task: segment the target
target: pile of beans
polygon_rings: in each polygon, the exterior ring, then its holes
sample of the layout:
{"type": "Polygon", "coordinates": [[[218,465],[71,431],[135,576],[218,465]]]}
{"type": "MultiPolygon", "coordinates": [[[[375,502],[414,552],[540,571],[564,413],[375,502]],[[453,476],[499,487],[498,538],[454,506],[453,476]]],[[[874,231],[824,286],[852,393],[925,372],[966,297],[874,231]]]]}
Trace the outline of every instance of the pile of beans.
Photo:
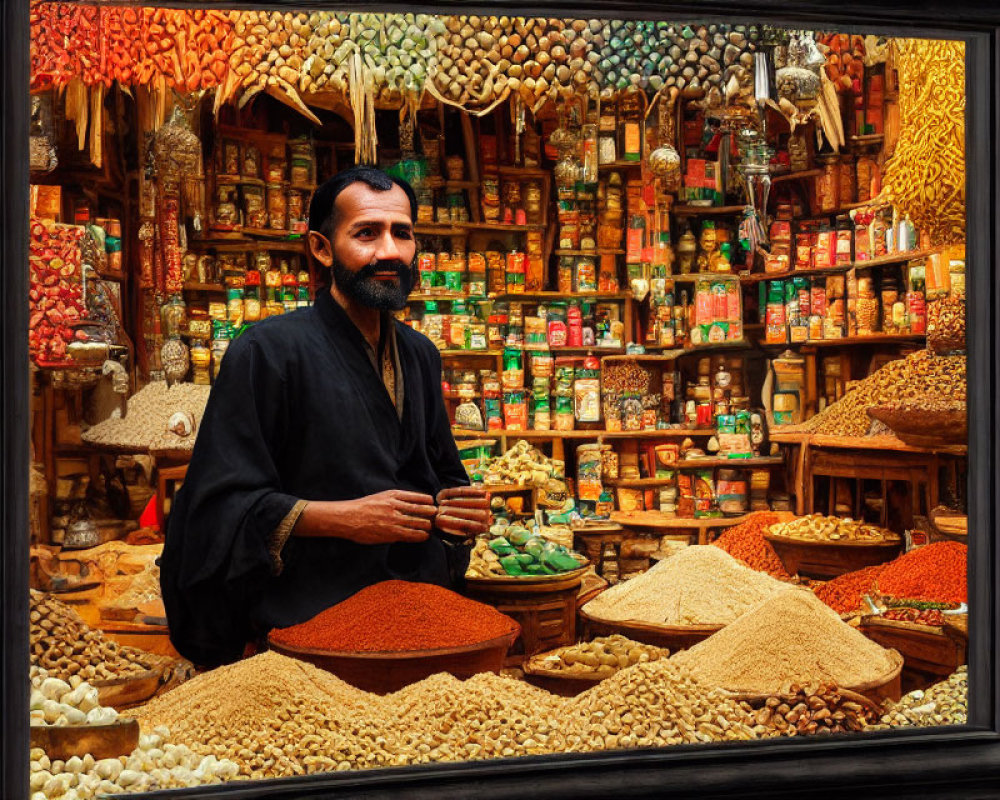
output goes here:
{"type": "Polygon", "coordinates": [[[751,700],[750,704],[754,711],[754,720],[757,725],[786,736],[822,733],[838,733],[863,730],[878,717],[874,707],[868,703],[847,697],[834,684],[824,683],[807,686],[789,685],[776,694],[751,700]]]}
{"type": "Polygon", "coordinates": [[[81,437],[87,443],[143,451],[149,449],[167,449],[182,450],[193,449],[196,435],[182,437],[166,429],[171,416],[179,411],[189,414],[196,423],[202,419],[211,387],[192,383],[177,383],[169,388],[164,380],[147,385],[129,399],[127,413],[124,419],[115,411],[111,417],[85,430],[81,437]]]}
{"type": "Polygon", "coordinates": [[[619,634],[615,634],[607,637],[598,637],[591,641],[560,648],[536,657],[534,663],[547,669],[563,672],[568,676],[577,675],[593,676],[603,678],[609,677],[619,670],[638,663],[643,663],[669,657],[669,650],[639,643],[619,634]]]}

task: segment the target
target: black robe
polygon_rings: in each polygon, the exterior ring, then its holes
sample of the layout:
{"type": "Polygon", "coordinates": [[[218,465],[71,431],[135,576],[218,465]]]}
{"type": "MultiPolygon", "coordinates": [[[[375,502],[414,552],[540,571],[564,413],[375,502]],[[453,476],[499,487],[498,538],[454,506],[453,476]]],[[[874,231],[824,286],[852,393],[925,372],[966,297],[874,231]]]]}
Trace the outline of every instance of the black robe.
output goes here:
{"type": "Polygon", "coordinates": [[[441,356],[427,337],[396,321],[396,344],[405,387],[402,419],[367,354],[362,334],[328,292],[322,291],[313,307],[265,320],[231,343],[209,400],[186,477],[171,510],[161,562],[161,586],[172,643],[181,654],[198,665],[212,666],[238,659],[247,645],[273,628],[300,623],[368,586],[391,578],[457,586],[468,563],[468,548],[452,544],[435,531],[426,542],[364,545],[337,538],[290,537],[281,552],[284,569],[274,576],[268,546],[271,535],[298,500],[348,500],[395,488],[436,495],[440,489],[469,484],[459,457],[441,394],[441,356]]]}

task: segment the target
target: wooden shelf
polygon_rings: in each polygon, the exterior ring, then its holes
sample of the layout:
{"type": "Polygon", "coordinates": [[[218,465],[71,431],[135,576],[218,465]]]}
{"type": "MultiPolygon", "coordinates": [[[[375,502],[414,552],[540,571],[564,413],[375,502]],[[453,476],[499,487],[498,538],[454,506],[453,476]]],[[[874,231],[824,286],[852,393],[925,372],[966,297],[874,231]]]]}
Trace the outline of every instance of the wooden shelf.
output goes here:
{"type": "Polygon", "coordinates": [[[641,160],[632,161],[620,160],[609,162],[599,163],[598,168],[600,170],[614,170],[632,168],[641,168],[642,164],[641,160]]]}
{"type": "Polygon", "coordinates": [[[471,231],[487,231],[522,233],[533,231],[544,232],[547,226],[543,224],[533,224],[523,225],[507,224],[496,222],[485,222],[467,222],[455,223],[455,226],[461,229],[471,231]]]}
{"type": "Polygon", "coordinates": [[[864,336],[811,340],[807,340],[799,342],[773,343],[760,342],[760,347],[771,348],[817,347],[824,348],[844,347],[864,345],[919,343],[926,341],[926,336],[922,334],[876,334],[869,336],[864,336]]]}
{"type": "Polygon", "coordinates": [[[509,176],[529,179],[534,178],[542,179],[551,177],[551,171],[540,167],[526,167],[504,166],[499,166],[498,171],[501,176],[509,176]]]}
{"type": "Polygon", "coordinates": [[[599,248],[595,250],[583,250],[561,249],[556,249],[551,252],[558,256],[590,256],[595,257],[603,255],[623,255],[627,252],[623,249],[599,248]]]}
{"type": "Polygon", "coordinates": [[[503,355],[503,350],[483,350],[461,349],[446,349],[438,351],[442,357],[474,356],[477,357],[486,357],[495,358],[503,355]]]}
{"type": "Polygon", "coordinates": [[[499,293],[489,296],[499,300],[513,301],[522,300],[571,300],[575,299],[588,300],[627,300],[632,298],[632,293],[628,291],[624,292],[575,292],[567,294],[556,291],[542,291],[515,293],[499,293]]]}
{"type": "Polygon", "coordinates": [[[794,444],[828,448],[917,453],[938,453],[956,455],[966,455],[968,450],[967,446],[959,445],[943,445],[939,447],[915,447],[906,444],[893,435],[882,435],[863,437],[838,436],[812,433],[800,431],[784,432],[779,431],[770,435],[771,441],[781,444],[794,444]]]}
{"type": "Polygon", "coordinates": [[[774,273],[763,273],[741,274],[740,278],[742,282],[751,284],[764,281],[779,280],[797,277],[830,275],[843,274],[853,268],[864,269],[903,264],[913,260],[918,260],[943,251],[939,249],[908,251],[864,261],[854,261],[830,267],[818,268],[795,269],[774,273]]]}
{"type": "Polygon", "coordinates": [[[743,212],[746,207],[745,205],[723,206],[705,206],[683,205],[676,205],[671,208],[671,212],[679,216],[714,215],[729,215],[743,212]]]}
{"type": "Polygon", "coordinates": [[[183,285],[183,290],[189,291],[224,293],[227,289],[221,284],[189,282],[185,282],[183,285]]]}
{"type": "Polygon", "coordinates": [[[876,267],[899,264],[928,257],[929,256],[943,252],[942,248],[933,248],[925,250],[914,250],[895,253],[873,259],[862,261],[855,261],[850,265],[856,268],[865,268],[876,267]]]}
{"type": "Polygon", "coordinates": [[[452,433],[456,437],[504,436],[517,438],[546,440],[555,439],[627,439],[631,438],[642,439],[657,439],[714,436],[717,432],[713,429],[695,429],[669,428],[671,429],[631,431],[585,430],[556,431],[520,430],[499,429],[487,431],[475,431],[464,429],[453,429],[452,433]]]}
{"type": "Polygon", "coordinates": [[[195,239],[190,239],[188,243],[190,248],[211,248],[222,251],[237,252],[252,252],[260,250],[306,253],[306,239],[286,240],[257,240],[242,236],[238,238],[217,238],[211,237],[195,239]]]}
{"type": "Polygon", "coordinates": [[[743,515],[732,517],[706,518],[702,519],[669,517],[658,511],[627,512],[613,511],[610,518],[612,522],[625,526],[645,527],[663,529],[700,530],[723,527],[729,527],[737,525],[744,521],[749,515],[743,515]]]}
{"type": "Polygon", "coordinates": [[[696,282],[703,279],[708,280],[715,278],[739,278],[738,273],[732,272],[699,272],[697,273],[691,273],[666,276],[666,280],[672,280],[676,283],[696,282]]]}
{"type": "Polygon", "coordinates": [[[672,466],[677,469],[703,469],[719,467],[742,468],[750,468],[782,465],[786,462],[783,456],[762,456],[742,459],[737,458],[715,457],[688,459],[681,459],[672,466]]]}
{"type": "Polygon", "coordinates": [[[789,172],[772,175],[771,180],[772,184],[789,181],[807,179],[819,176],[823,174],[823,169],[813,169],[796,172],[789,172]]]}
{"type": "Polygon", "coordinates": [[[417,235],[464,236],[466,232],[452,224],[438,223],[415,223],[413,232],[417,235]]]}

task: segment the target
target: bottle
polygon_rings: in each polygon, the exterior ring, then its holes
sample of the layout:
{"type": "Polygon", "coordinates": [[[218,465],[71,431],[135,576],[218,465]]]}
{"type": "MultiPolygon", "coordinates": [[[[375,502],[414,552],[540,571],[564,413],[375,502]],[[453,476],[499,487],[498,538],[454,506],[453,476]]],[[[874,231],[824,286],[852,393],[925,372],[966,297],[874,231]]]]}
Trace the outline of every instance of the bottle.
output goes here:
{"type": "Polygon", "coordinates": [[[619,150],[624,161],[638,162],[641,160],[642,148],[642,123],[643,109],[639,89],[632,87],[621,98],[619,102],[619,150]]]}

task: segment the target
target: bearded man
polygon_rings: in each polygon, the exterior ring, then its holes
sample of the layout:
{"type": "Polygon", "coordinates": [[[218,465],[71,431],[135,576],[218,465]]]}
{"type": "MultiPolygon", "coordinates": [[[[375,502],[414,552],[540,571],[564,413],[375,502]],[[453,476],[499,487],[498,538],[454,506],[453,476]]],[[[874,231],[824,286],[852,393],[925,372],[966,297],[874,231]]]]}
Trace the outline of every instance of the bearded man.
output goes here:
{"type": "Polygon", "coordinates": [[[414,280],[416,199],[411,186],[372,167],[357,166],[343,171],[317,189],[310,206],[308,245],[313,263],[329,270],[329,287],[318,291],[314,306],[258,322],[231,343],[210,396],[186,476],[171,509],[161,565],[161,585],[171,640],[178,651],[196,664],[210,667],[236,660],[274,628],[300,623],[372,584],[393,578],[455,587],[461,583],[469,558],[468,538],[486,530],[489,518],[485,492],[471,488],[457,451],[441,391],[441,357],[432,342],[389,314],[403,308],[414,280]]]}

